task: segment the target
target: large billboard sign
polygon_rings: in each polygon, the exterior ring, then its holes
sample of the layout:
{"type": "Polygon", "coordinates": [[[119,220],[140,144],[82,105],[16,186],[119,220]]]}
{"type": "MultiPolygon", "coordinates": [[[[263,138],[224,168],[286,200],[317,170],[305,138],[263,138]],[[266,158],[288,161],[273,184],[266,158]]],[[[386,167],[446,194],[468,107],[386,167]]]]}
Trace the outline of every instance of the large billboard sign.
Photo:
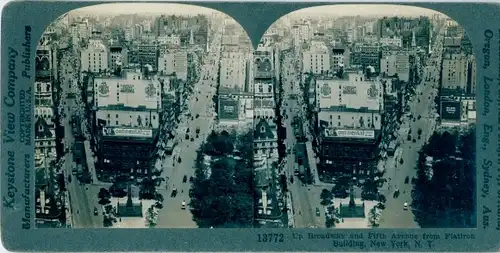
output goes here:
{"type": "Polygon", "coordinates": [[[219,100],[219,118],[221,119],[225,119],[238,120],[239,116],[238,109],[239,111],[239,104],[238,100],[225,98],[219,100]]]}
{"type": "Polygon", "coordinates": [[[375,131],[373,130],[352,130],[348,129],[344,130],[336,129],[338,130],[334,130],[335,136],[334,134],[335,137],[350,138],[354,138],[371,139],[375,138],[375,131]]]}
{"type": "Polygon", "coordinates": [[[445,120],[457,120],[457,121],[461,119],[461,113],[460,108],[461,110],[461,105],[460,101],[443,101],[441,104],[441,118],[445,120]]]}
{"type": "Polygon", "coordinates": [[[110,137],[114,136],[119,137],[133,137],[146,138],[150,138],[154,135],[151,129],[128,128],[107,127],[103,129],[103,136],[106,136],[110,137]]]}

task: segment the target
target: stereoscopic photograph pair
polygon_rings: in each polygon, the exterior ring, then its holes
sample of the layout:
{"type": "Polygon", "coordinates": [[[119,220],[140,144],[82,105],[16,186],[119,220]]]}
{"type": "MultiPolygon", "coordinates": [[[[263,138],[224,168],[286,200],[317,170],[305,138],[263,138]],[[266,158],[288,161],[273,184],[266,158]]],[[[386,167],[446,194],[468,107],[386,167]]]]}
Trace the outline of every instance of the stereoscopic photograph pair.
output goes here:
{"type": "Polygon", "coordinates": [[[360,251],[497,251],[500,247],[500,188],[498,115],[500,35],[499,6],[495,3],[375,3],[301,2],[78,2],[12,1],[2,9],[1,151],[2,243],[10,251],[360,251]]]}

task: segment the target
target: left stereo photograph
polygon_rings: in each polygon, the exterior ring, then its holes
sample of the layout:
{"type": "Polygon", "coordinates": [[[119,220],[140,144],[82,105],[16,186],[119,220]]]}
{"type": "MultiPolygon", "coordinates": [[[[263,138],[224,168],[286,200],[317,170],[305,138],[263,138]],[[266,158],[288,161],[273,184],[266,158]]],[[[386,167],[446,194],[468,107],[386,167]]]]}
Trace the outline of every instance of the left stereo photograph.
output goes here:
{"type": "Polygon", "coordinates": [[[220,12],[206,8],[176,4],[106,4],[72,10],[55,20],[46,30],[38,43],[35,59],[36,75],[34,86],[35,106],[35,199],[36,228],[144,228],[148,227],[169,228],[210,228],[222,222],[228,227],[251,227],[254,219],[253,173],[253,93],[247,77],[253,50],[247,34],[235,20],[220,12]],[[213,205],[213,210],[227,210],[227,215],[223,213],[207,213],[207,207],[213,205]],[[209,196],[224,196],[216,202],[209,196]],[[221,62],[230,67],[221,68],[221,62]]]}

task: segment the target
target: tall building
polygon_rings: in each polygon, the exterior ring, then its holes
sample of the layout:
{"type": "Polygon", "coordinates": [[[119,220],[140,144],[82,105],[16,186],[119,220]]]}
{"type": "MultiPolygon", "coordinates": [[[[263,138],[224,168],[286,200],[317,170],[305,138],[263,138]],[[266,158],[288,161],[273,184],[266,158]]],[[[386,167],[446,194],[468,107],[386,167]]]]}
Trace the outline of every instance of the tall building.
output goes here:
{"type": "Polygon", "coordinates": [[[158,58],[158,71],[166,75],[171,75],[175,73],[176,77],[182,80],[186,81],[187,79],[188,58],[188,54],[186,50],[179,49],[181,50],[172,50],[168,51],[163,55],[158,58]]]}
{"type": "Polygon", "coordinates": [[[116,45],[110,47],[109,59],[109,69],[114,72],[118,71],[119,73],[123,69],[128,66],[128,49],[122,46],[116,45]]]}
{"type": "Polygon", "coordinates": [[[324,43],[318,42],[313,41],[311,48],[303,53],[303,72],[306,73],[322,74],[330,71],[330,53],[327,47],[324,43]]]}
{"type": "Polygon", "coordinates": [[[352,52],[350,54],[350,62],[349,62],[351,66],[359,66],[363,68],[363,69],[369,66],[373,67],[378,74],[380,71],[380,58],[381,54],[379,45],[374,45],[358,43],[354,47],[352,52]]]}
{"type": "Polygon", "coordinates": [[[81,51],[81,71],[87,71],[95,73],[101,72],[105,70],[110,70],[108,63],[109,59],[109,50],[107,46],[100,40],[90,40],[87,48],[81,51]]]}
{"type": "Polygon", "coordinates": [[[153,43],[145,43],[137,46],[137,55],[138,63],[143,67],[146,65],[150,65],[153,69],[154,71],[158,70],[158,64],[159,50],[158,45],[157,45],[153,43]]]}
{"type": "Polygon", "coordinates": [[[389,55],[382,56],[380,62],[381,74],[392,77],[396,75],[398,76],[399,80],[406,82],[410,81],[409,80],[410,72],[410,58],[409,53],[403,52],[396,52],[389,55]]]}
{"type": "Polygon", "coordinates": [[[312,37],[312,32],[310,28],[309,24],[303,23],[292,26],[292,36],[293,40],[294,48],[301,48],[304,43],[308,43],[312,37]]]}
{"type": "Polygon", "coordinates": [[[152,167],[153,156],[160,122],[159,111],[161,107],[160,83],[157,79],[147,77],[138,72],[128,72],[122,77],[94,78],[94,99],[96,126],[99,130],[96,138],[98,142],[98,169],[105,171],[118,171],[139,178],[149,174],[152,167]]]}
{"type": "Polygon", "coordinates": [[[221,56],[220,67],[220,87],[232,90],[237,90],[241,91],[245,90],[247,79],[247,72],[248,54],[244,52],[222,52],[221,56]]]}
{"type": "Polygon", "coordinates": [[[205,50],[207,46],[208,40],[208,33],[209,23],[208,18],[204,15],[200,15],[194,16],[190,16],[162,15],[156,19],[155,24],[155,32],[157,36],[162,36],[172,34],[178,34],[181,38],[181,46],[189,46],[191,41],[195,45],[196,45],[205,50]]]}
{"type": "MultiPolygon", "coordinates": [[[[275,118],[275,107],[274,66],[273,52],[268,48],[262,48],[255,51],[253,56],[254,62],[253,66],[254,72],[254,119],[253,123],[254,129],[254,136],[255,140],[258,144],[254,146],[254,155],[256,160],[277,161],[278,157],[277,146],[277,127],[274,122],[275,118]]],[[[266,168],[271,169],[267,163],[266,168]]]]}
{"type": "Polygon", "coordinates": [[[468,74],[469,60],[467,56],[463,53],[451,53],[445,52],[443,55],[442,67],[442,71],[441,82],[442,80],[441,88],[448,90],[456,90],[461,92],[465,92],[467,88],[468,79],[468,74]]]}
{"type": "Polygon", "coordinates": [[[347,73],[348,78],[335,78],[316,80],[316,96],[317,106],[320,110],[318,114],[318,124],[320,131],[320,170],[328,174],[340,176],[354,176],[358,178],[363,178],[373,173],[376,166],[376,159],[378,154],[377,145],[382,127],[383,97],[382,85],[378,78],[368,78],[361,73],[347,73]]]}
{"type": "Polygon", "coordinates": [[[340,69],[345,67],[346,65],[345,58],[346,60],[345,54],[346,50],[343,48],[333,48],[331,52],[331,62],[330,60],[331,69],[334,73],[338,72],[340,69]]]}

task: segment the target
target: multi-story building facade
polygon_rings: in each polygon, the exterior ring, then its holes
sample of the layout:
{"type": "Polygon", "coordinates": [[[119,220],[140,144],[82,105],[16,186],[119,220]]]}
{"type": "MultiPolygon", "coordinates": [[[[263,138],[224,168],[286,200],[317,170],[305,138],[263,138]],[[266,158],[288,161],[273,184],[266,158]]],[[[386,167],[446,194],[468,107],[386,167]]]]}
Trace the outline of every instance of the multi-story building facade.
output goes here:
{"type": "Polygon", "coordinates": [[[109,63],[109,53],[110,55],[109,48],[100,40],[90,40],[87,48],[81,51],[81,71],[86,71],[90,72],[97,73],[101,72],[105,70],[110,70],[108,63],[109,63]]]}
{"type": "Polygon", "coordinates": [[[396,75],[401,81],[408,82],[410,75],[410,56],[408,52],[397,52],[386,55],[383,55],[380,61],[380,73],[384,75],[392,77],[396,75]]]}
{"type": "Polygon", "coordinates": [[[376,44],[376,45],[367,44],[361,43],[357,43],[354,47],[352,52],[350,54],[350,66],[358,66],[364,68],[370,66],[374,68],[376,73],[380,73],[380,46],[376,44]]]}
{"type": "Polygon", "coordinates": [[[136,178],[141,178],[151,172],[154,150],[160,122],[159,114],[162,104],[160,91],[161,87],[159,80],[145,76],[138,72],[125,72],[123,77],[94,78],[94,99],[96,126],[99,130],[96,137],[98,141],[98,169],[104,171],[118,171],[132,175],[136,178]]]}
{"type": "Polygon", "coordinates": [[[222,52],[221,56],[220,67],[220,87],[225,89],[242,91],[245,90],[247,79],[247,67],[249,56],[246,52],[222,52]]]}
{"type": "Polygon", "coordinates": [[[314,41],[311,46],[310,50],[303,53],[303,72],[306,73],[320,74],[325,73],[331,71],[330,64],[330,53],[327,46],[323,43],[314,41]]]}
{"type": "Polygon", "coordinates": [[[339,79],[335,78],[316,80],[316,99],[319,110],[317,123],[320,130],[320,167],[323,172],[339,175],[348,175],[363,178],[372,175],[375,171],[378,152],[377,142],[379,141],[382,127],[383,97],[381,82],[376,78],[368,78],[362,73],[348,73],[348,78],[339,79]]]}
{"type": "Polygon", "coordinates": [[[403,38],[401,37],[395,36],[391,36],[393,37],[386,37],[380,38],[380,42],[381,46],[391,46],[402,47],[403,45],[403,38]]]}
{"type": "Polygon", "coordinates": [[[466,90],[468,78],[468,58],[465,54],[461,53],[446,53],[446,51],[443,55],[442,68],[442,74],[441,79],[442,83],[441,86],[443,89],[454,90],[460,90],[464,92],[466,90]]]}
{"type": "Polygon", "coordinates": [[[128,65],[128,49],[122,46],[118,45],[115,45],[110,47],[109,52],[109,63],[108,65],[110,70],[114,72],[121,71],[121,69],[126,68],[128,65]]]}
{"type": "Polygon", "coordinates": [[[292,36],[293,40],[294,48],[301,48],[304,43],[308,43],[312,37],[312,32],[310,28],[309,24],[303,23],[301,24],[297,24],[293,26],[292,27],[292,36]]]}
{"type": "Polygon", "coordinates": [[[158,70],[158,62],[159,52],[158,45],[154,43],[144,43],[146,44],[141,44],[137,46],[137,59],[139,64],[143,67],[146,65],[150,65],[154,71],[158,70]]]}
{"type": "Polygon", "coordinates": [[[175,73],[176,77],[180,79],[185,81],[187,80],[188,58],[188,54],[186,50],[179,49],[181,50],[172,50],[168,51],[163,55],[158,58],[158,71],[166,75],[171,75],[175,73]]]}

